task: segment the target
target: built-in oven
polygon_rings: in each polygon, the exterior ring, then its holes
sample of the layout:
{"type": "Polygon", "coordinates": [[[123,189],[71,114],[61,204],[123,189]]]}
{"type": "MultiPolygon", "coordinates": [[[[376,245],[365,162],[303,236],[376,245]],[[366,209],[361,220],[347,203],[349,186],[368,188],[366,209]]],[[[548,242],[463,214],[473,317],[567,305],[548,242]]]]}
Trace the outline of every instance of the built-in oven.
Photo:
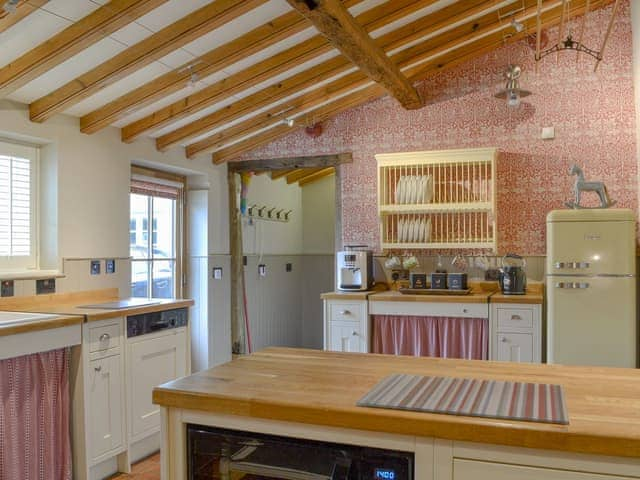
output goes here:
{"type": "Polygon", "coordinates": [[[238,479],[249,480],[272,479],[305,480],[412,480],[414,469],[414,453],[302,439],[245,432],[195,425],[187,425],[188,449],[188,480],[209,480],[214,479],[225,480],[238,479]]]}

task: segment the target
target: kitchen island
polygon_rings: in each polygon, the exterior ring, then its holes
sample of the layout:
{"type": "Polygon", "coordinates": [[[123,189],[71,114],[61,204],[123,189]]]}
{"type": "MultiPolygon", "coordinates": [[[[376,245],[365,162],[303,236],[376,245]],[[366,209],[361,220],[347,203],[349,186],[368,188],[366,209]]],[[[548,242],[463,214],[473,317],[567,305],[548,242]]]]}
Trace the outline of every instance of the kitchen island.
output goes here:
{"type": "Polygon", "coordinates": [[[526,478],[548,478],[564,480],[604,480],[640,478],[640,374],[639,370],[408,357],[277,348],[271,348],[154,388],[154,402],[162,406],[162,464],[164,480],[182,480],[187,478],[186,424],[194,424],[284,436],[415,452],[415,479],[454,480],[526,478]],[[561,384],[564,389],[570,425],[561,425],[359,407],[355,403],[385,376],[398,373],[561,384]]]}

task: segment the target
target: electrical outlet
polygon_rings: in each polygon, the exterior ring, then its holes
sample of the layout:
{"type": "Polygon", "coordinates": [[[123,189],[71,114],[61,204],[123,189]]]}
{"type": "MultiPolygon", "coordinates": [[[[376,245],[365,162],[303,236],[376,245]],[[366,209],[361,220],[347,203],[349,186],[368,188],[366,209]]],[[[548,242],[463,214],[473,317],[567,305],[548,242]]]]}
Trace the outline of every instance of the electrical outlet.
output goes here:
{"type": "Polygon", "coordinates": [[[90,265],[90,274],[93,275],[99,275],[101,271],[101,264],[100,260],[91,260],[90,265]]]}
{"type": "Polygon", "coordinates": [[[266,271],[266,265],[264,264],[259,264],[258,267],[258,272],[260,277],[266,277],[267,272],[266,271]]]}
{"type": "Polygon", "coordinates": [[[213,270],[213,278],[217,280],[218,280],[222,279],[223,275],[223,271],[222,267],[214,267],[213,270]]]}
{"type": "Polygon", "coordinates": [[[40,279],[36,280],[36,294],[51,294],[55,293],[55,278],[51,278],[49,279],[40,279]]]}
{"type": "Polygon", "coordinates": [[[555,137],[555,129],[552,125],[551,127],[544,127],[542,128],[541,139],[554,139],[555,137]]]}
{"type": "Polygon", "coordinates": [[[286,263],[286,272],[291,272],[292,270],[292,263],[286,263]]]}
{"type": "Polygon", "coordinates": [[[14,296],[14,281],[12,280],[3,280],[1,283],[1,297],[9,297],[14,296]]]}
{"type": "Polygon", "coordinates": [[[246,266],[247,266],[247,256],[243,256],[243,265],[246,266]]]}
{"type": "Polygon", "coordinates": [[[105,273],[108,274],[114,274],[116,269],[116,264],[115,259],[109,259],[105,260],[105,273]]]}

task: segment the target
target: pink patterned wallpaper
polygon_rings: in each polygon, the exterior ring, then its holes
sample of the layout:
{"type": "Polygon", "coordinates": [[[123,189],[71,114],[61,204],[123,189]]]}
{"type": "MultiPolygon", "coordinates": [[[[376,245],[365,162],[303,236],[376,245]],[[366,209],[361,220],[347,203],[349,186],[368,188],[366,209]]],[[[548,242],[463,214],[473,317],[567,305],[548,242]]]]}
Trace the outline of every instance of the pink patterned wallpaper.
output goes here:
{"type": "MultiPolygon", "coordinates": [[[[300,130],[248,154],[243,159],[353,152],[354,162],[344,166],[342,187],[343,243],[366,243],[379,250],[379,237],[376,204],[376,163],[374,155],[380,153],[460,148],[497,147],[501,152],[498,167],[498,248],[500,253],[511,251],[529,255],[545,254],[545,216],[551,209],[564,208],[564,202],[570,199],[573,180],[567,173],[574,162],[584,167],[586,179],[603,179],[616,206],[638,210],[634,99],[632,79],[632,42],[629,0],[623,0],[603,60],[597,72],[593,73],[593,59],[584,55],[577,64],[575,52],[562,52],[558,65],[553,54],[542,60],[535,73],[534,53],[524,41],[507,46],[417,84],[428,104],[420,110],[405,111],[389,96],[344,112],[327,122],[322,136],[313,139],[300,130]],[[509,109],[504,102],[492,96],[503,87],[502,73],[508,63],[518,63],[524,68],[520,86],[533,92],[517,110],[509,109]],[[555,140],[540,140],[542,126],[555,126],[555,140]]],[[[612,11],[609,7],[591,13],[588,18],[589,30],[584,42],[588,47],[599,48],[612,11]]],[[[552,30],[548,38],[556,38],[557,32],[552,30]]]]}

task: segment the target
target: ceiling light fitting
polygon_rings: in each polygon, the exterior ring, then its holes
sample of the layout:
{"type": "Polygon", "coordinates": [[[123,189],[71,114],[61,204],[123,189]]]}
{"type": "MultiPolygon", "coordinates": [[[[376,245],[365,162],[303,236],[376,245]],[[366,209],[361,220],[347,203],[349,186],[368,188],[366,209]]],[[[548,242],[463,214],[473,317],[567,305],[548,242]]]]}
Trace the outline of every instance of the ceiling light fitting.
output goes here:
{"type": "Polygon", "coordinates": [[[520,88],[519,79],[522,71],[520,66],[516,65],[510,64],[504,74],[504,76],[507,80],[505,88],[493,96],[500,99],[506,99],[508,106],[514,108],[519,106],[521,98],[531,95],[531,92],[520,88]]]}

